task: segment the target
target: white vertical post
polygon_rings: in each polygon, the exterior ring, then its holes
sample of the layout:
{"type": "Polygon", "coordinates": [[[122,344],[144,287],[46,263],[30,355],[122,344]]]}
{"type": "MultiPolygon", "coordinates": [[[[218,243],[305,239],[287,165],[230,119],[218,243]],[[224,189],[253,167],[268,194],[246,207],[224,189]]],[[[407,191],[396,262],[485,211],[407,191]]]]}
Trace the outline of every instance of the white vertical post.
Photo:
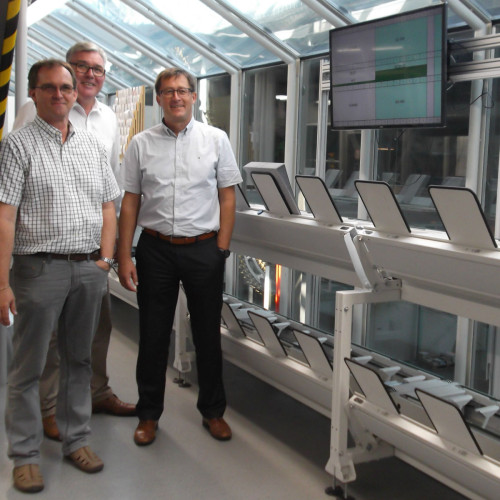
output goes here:
{"type": "Polygon", "coordinates": [[[336,295],[333,377],[330,458],[326,468],[335,478],[345,483],[354,481],[356,477],[354,466],[347,449],[348,427],[348,419],[344,409],[349,399],[349,371],[344,361],[345,357],[350,357],[351,345],[352,316],[354,302],[353,298],[361,292],[353,291],[338,291],[336,295]]]}
{"type": "Polygon", "coordinates": [[[16,44],[14,56],[15,58],[15,73],[16,77],[15,82],[15,109],[16,115],[23,104],[26,102],[28,89],[27,76],[28,73],[27,68],[27,0],[21,0],[16,37],[16,44]]]}

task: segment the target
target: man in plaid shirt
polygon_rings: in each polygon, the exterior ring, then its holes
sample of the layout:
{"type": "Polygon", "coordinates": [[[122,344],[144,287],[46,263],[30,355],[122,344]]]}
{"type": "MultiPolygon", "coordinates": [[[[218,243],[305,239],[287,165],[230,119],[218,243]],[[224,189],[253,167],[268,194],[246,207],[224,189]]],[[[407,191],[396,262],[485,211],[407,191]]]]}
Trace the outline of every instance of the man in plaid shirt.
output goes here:
{"type": "Polygon", "coordinates": [[[91,411],[90,379],[91,375],[90,356],[91,343],[97,323],[102,296],[105,292],[116,232],[116,215],[113,201],[120,193],[109,164],[104,147],[94,135],[73,127],[68,117],[77,96],[75,75],[70,65],[59,60],[45,60],[34,64],[29,73],[29,92],[37,108],[37,116],[31,124],[11,134],[0,144],[0,323],[10,325],[9,311],[16,316],[13,341],[13,357],[9,371],[6,410],[6,428],[9,445],[8,454],[14,462],[14,486],[21,491],[40,491],[44,486],[39,467],[41,442],[43,435],[38,389],[52,331],[58,328],[58,347],[61,360],[61,375],[56,417],[61,434],[63,454],[84,472],[97,472],[103,468],[103,462],[88,446],[91,411]],[[12,270],[8,271],[13,256],[12,270]]]}

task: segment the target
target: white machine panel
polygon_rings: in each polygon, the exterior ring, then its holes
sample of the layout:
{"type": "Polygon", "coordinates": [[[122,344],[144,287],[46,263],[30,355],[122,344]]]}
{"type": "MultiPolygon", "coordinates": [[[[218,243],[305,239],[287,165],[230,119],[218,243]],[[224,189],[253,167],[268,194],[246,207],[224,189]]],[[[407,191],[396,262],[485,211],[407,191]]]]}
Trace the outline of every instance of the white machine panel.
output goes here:
{"type": "Polygon", "coordinates": [[[376,229],[391,234],[408,234],[410,230],[392,190],[387,183],[378,181],[369,181],[357,180],[355,184],[359,194],[376,229]]]}
{"type": "Polygon", "coordinates": [[[429,186],[429,192],[449,237],[451,242],[460,245],[473,248],[492,249],[497,248],[496,242],[487,224],[478,199],[474,192],[466,188],[433,186],[429,186]]]}
{"type": "Polygon", "coordinates": [[[481,450],[462,414],[458,408],[451,403],[443,400],[426,392],[417,389],[416,392],[429,418],[440,437],[470,452],[478,455],[482,455],[481,450]]]}
{"type": "Polygon", "coordinates": [[[315,219],[329,224],[338,225],[342,224],[342,219],[334,203],[329,194],[328,189],[322,179],[318,177],[296,176],[297,182],[313,214],[315,219]]]}

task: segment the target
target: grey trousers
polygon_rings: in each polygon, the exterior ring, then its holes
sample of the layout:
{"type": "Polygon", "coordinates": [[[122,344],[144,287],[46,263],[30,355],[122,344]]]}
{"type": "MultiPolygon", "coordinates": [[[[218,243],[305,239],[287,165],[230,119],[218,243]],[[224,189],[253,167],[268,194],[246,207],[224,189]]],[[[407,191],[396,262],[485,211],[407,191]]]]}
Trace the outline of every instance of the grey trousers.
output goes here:
{"type": "Polygon", "coordinates": [[[57,404],[56,419],[63,443],[62,448],[63,454],[67,455],[86,445],[90,433],[91,401],[90,383],[91,371],[90,360],[92,339],[97,325],[101,301],[107,287],[107,273],[98,267],[94,261],[71,262],[35,256],[15,256],[11,274],[11,283],[16,299],[18,314],[14,323],[13,354],[9,371],[5,418],[8,443],[8,454],[16,466],[39,462],[39,449],[43,436],[39,396],[39,380],[44,367],[52,332],[57,329],[58,349],[60,360],[60,380],[57,404]]]}
{"type": "MultiPolygon", "coordinates": [[[[91,384],[92,398],[93,404],[113,396],[113,392],[109,385],[109,378],[107,372],[107,355],[109,346],[112,327],[111,318],[111,311],[109,287],[102,300],[98,325],[92,344],[91,362],[92,372],[91,384]]],[[[57,348],[57,332],[54,330],[50,342],[45,367],[40,379],[39,391],[42,417],[46,417],[55,414],[59,383],[59,354],[57,348]]]]}

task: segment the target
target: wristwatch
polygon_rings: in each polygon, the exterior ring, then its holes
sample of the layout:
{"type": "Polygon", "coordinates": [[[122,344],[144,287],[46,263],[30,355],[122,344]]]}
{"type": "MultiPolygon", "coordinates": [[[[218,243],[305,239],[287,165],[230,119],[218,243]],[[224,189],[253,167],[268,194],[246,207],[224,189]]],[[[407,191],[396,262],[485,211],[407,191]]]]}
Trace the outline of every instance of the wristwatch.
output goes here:
{"type": "Polygon", "coordinates": [[[100,260],[101,260],[105,262],[112,268],[116,261],[114,260],[116,259],[104,257],[100,257],[99,261],[100,260]]]}
{"type": "Polygon", "coordinates": [[[226,249],[218,248],[221,253],[223,254],[224,258],[228,259],[227,258],[230,256],[230,252],[231,253],[229,249],[226,249]]]}

